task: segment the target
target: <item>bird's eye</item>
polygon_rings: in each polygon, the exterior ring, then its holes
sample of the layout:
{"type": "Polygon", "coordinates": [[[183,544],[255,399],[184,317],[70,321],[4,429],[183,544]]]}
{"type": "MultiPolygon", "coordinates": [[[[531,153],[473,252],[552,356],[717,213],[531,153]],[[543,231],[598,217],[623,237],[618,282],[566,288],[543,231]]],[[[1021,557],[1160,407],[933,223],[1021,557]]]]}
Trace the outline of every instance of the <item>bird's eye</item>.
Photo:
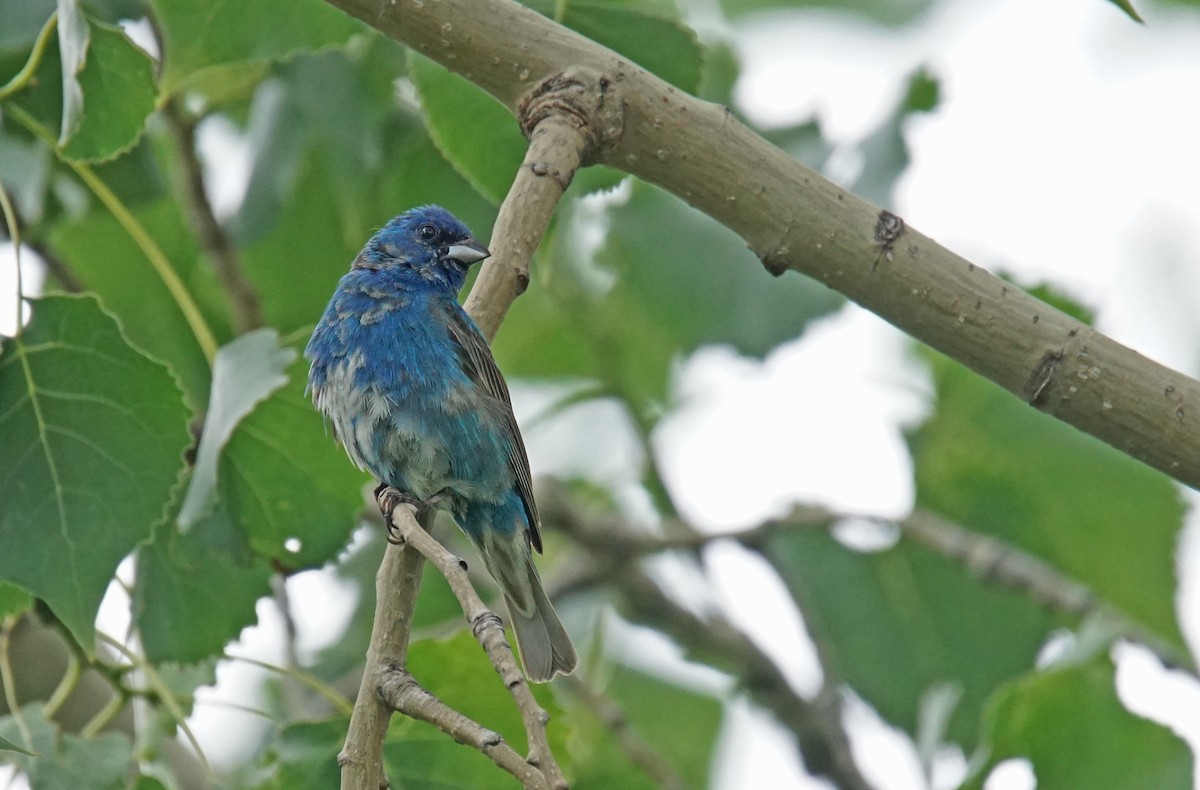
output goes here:
{"type": "Polygon", "coordinates": [[[423,241],[428,242],[432,241],[438,237],[438,229],[432,224],[426,223],[418,227],[417,232],[418,237],[423,241]]]}

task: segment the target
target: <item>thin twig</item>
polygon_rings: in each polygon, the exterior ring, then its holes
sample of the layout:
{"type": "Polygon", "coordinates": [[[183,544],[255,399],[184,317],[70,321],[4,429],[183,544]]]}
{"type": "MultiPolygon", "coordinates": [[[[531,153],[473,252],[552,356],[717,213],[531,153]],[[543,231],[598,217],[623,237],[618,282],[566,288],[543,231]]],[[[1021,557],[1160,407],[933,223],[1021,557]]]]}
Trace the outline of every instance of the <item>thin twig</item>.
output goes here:
{"type": "Polygon", "coordinates": [[[179,188],[191,228],[206,256],[212,261],[221,284],[231,305],[235,329],[242,333],[264,326],[260,295],[246,275],[236,248],[214,214],[205,189],[203,168],[196,151],[195,121],[187,117],[176,98],[168,101],[163,108],[163,116],[175,149],[179,188]]]}
{"type": "MultiPolygon", "coordinates": [[[[607,565],[605,576],[621,599],[625,613],[633,619],[671,635],[687,651],[708,664],[729,670],[757,703],[773,713],[779,722],[793,732],[807,768],[815,775],[826,777],[842,790],[867,790],[871,787],[856,766],[840,714],[840,702],[826,697],[810,701],[797,694],[773,660],[747,635],[722,615],[710,613],[702,617],[677,603],[639,567],[637,547],[650,545],[616,518],[598,518],[592,524],[567,502],[562,488],[550,488],[541,499],[543,517],[582,544],[601,565],[607,565]]],[[[696,548],[698,538],[687,537],[686,548],[696,548]]],[[[681,538],[669,537],[672,548],[680,547],[681,538]]]]}
{"type": "Polygon", "coordinates": [[[663,790],[687,790],[689,785],[670,763],[647,742],[628,720],[624,711],[619,704],[595,690],[576,675],[564,677],[565,687],[584,704],[598,720],[610,730],[620,747],[632,763],[640,768],[663,790]]]}
{"type": "Polygon", "coordinates": [[[383,770],[382,749],[392,709],[378,695],[380,677],[386,666],[405,666],[414,610],[424,562],[423,555],[408,546],[389,546],[376,576],[376,602],[372,631],[363,674],[343,749],[338,755],[342,790],[376,790],[387,787],[387,780],[383,770]]]}
{"type": "Polygon", "coordinates": [[[575,119],[560,113],[553,113],[541,119],[531,133],[527,154],[501,207],[492,233],[491,256],[485,263],[464,306],[489,342],[493,339],[510,305],[528,286],[530,261],[545,233],[554,210],[582,161],[589,142],[587,136],[575,119]]]}
{"type": "Polygon", "coordinates": [[[871,786],[857,768],[838,708],[819,698],[811,702],[797,694],[773,660],[748,636],[723,616],[714,613],[701,617],[677,603],[635,564],[624,565],[614,584],[624,603],[624,609],[635,621],[647,624],[669,634],[690,653],[707,663],[730,671],[757,703],[773,713],[777,720],[793,733],[808,770],[815,775],[825,777],[842,790],[870,790],[871,786]]]}
{"type": "Polygon", "coordinates": [[[1147,647],[1169,666],[1196,674],[1195,662],[1178,647],[1140,625],[1133,619],[1101,600],[1088,586],[1069,577],[1039,558],[1002,541],[963,527],[928,511],[917,510],[907,518],[894,522],[881,519],[872,519],[880,523],[894,523],[905,536],[958,563],[982,581],[996,584],[1021,593],[1049,608],[1080,617],[1088,615],[1099,616],[1116,625],[1122,635],[1147,647]]]}
{"type": "Polygon", "coordinates": [[[476,638],[484,648],[507,689],[513,697],[521,716],[529,745],[528,763],[537,767],[550,788],[567,788],[567,782],[550,748],[546,733],[549,716],[536,700],[505,637],[500,618],[485,605],[472,585],[463,562],[417,524],[411,504],[396,507],[391,514],[392,522],[404,541],[433,563],[447,580],[460,604],[476,638]]]}
{"type": "MultiPolygon", "coordinates": [[[[577,531],[576,536],[589,547],[625,562],[638,556],[674,549],[696,551],[716,541],[731,540],[760,553],[767,541],[777,535],[791,531],[829,528],[843,521],[863,521],[898,528],[903,536],[962,566],[980,581],[1014,590],[1047,607],[1075,616],[1097,615],[1117,625],[1122,635],[1149,648],[1167,665],[1194,673],[1194,663],[1180,649],[1100,600],[1089,587],[1069,577],[1041,559],[1000,540],[956,524],[932,512],[918,509],[904,519],[889,519],[878,516],[831,511],[820,506],[798,505],[784,518],[768,521],[748,530],[703,533],[690,528],[672,528],[675,520],[664,521],[665,535],[638,534],[615,518],[584,519],[572,514],[564,486],[543,480],[539,486],[539,504],[546,520],[568,520],[577,531]]],[[[582,572],[582,583],[572,584],[570,591],[590,587],[597,581],[586,570],[582,572]]],[[[558,596],[568,592],[555,588],[558,596]]]]}
{"type": "Polygon", "coordinates": [[[383,701],[395,710],[416,719],[433,725],[459,743],[476,749],[519,780],[525,788],[547,788],[546,779],[536,766],[531,765],[507,744],[499,733],[489,730],[450,707],[420,685],[406,668],[396,665],[385,667],[379,679],[379,694],[383,701]]]}

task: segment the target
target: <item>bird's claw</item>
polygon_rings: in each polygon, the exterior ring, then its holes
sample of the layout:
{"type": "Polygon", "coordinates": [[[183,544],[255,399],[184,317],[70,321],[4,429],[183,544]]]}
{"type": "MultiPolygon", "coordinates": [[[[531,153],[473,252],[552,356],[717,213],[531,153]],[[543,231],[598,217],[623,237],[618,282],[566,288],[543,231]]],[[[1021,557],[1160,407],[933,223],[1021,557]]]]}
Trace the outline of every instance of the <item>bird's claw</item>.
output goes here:
{"type": "Polygon", "coordinates": [[[419,512],[430,508],[443,499],[450,493],[447,489],[443,489],[435,494],[423,500],[408,492],[381,483],[375,490],[374,494],[383,516],[388,542],[394,545],[401,545],[406,541],[394,522],[393,514],[396,507],[405,504],[414,506],[419,512]]]}

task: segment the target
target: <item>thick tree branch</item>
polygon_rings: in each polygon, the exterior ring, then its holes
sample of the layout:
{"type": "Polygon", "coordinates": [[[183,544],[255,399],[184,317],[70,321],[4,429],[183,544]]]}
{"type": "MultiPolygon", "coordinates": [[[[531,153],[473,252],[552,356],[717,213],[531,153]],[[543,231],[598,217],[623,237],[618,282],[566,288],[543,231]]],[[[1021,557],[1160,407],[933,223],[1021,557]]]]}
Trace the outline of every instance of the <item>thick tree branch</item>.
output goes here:
{"type": "Polygon", "coordinates": [[[691,97],[627,60],[511,0],[444,0],[422,3],[385,0],[327,0],[476,83],[518,114],[525,98],[572,67],[600,76],[591,91],[607,114],[589,116],[594,159],[666,188],[740,234],[773,274],[793,269],[819,280],[1026,401],[1193,487],[1200,486],[1200,383],[1144,357],[996,277],[796,162],[735,119],[726,109],[691,97]]]}
{"type": "Polygon", "coordinates": [[[447,580],[476,636],[515,702],[522,718],[529,746],[528,764],[536,768],[543,780],[539,785],[554,788],[567,788],[567,783],[550,748],[546,733],[549,715],[536,701],[507,642],[499,617],[489,610],[474,589],[467,574],[466,564],[450,552],[416,522],[411,505],[396,506],[384,504],[389,490],[385,489],[380,500],[386,518],[390,508],[392,522],[406,544],[415,549],[432,562],[447,580]]]}

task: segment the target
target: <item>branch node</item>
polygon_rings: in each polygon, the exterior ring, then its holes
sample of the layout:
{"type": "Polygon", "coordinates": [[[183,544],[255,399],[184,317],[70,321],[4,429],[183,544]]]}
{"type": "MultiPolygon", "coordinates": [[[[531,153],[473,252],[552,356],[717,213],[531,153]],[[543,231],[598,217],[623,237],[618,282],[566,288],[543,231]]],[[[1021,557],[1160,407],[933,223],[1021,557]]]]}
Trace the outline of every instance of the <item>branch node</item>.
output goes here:
{"type": "MultiPolygon", "coordinates": [[[[532,140],[542,122],[549,120],[568,124],[582,133],[586,140],[582,160],[585,165],[596,161],[597,149],[618,136],[622,128],[621,102],[608,94],[613,82],[593,70],[577,66],[572,66],[542,82],[520,101],[517,111],[518,120],[523,133],[532,140]]],[[[552,174],[562,182],[565,175],[556,171],[546,162],[537,162],[530,167],[537,176],[552,174]]],[[[569,182],[563,184],[564,190],[569,182]]]]}
{"type": "Polygon", "coordinates": [[[492,628],[503,630],[503,622],[497,614],[489,610],[484,610],[472,620],[472,632],[477,640],[482,640],[487,631],[492,628]]]}
{"type": "Polygon", "coordinates": [[[1064,351],[1060,349],[1055,352],[1047,351],[1032,370],[1027,387],[1028,396],[1027,401],[1030,405],[1036,406],[1044,400],[1047,392],[1057,375],[1059,364],[1064,359],[1064,351]]]}

